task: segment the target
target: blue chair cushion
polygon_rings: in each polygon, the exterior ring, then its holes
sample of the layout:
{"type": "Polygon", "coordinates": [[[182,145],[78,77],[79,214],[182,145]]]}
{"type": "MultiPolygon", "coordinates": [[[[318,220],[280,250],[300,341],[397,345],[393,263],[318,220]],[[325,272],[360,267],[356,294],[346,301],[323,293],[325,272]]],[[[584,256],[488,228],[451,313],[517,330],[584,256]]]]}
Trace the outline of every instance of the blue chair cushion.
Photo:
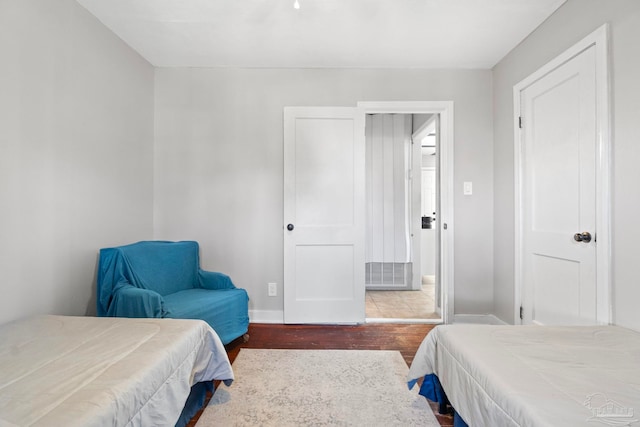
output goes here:
{"type": "Polygon", "coordinates": [[[164,296],[165,317],[176,318],[191,318],[204,320],[211,325],[215,325],[215,329],[224,345],[238,337],[237,330],[248,324],[248,295],[244,289],[235,288],[218,290],[198,289],[188,289],[164,296]]]}

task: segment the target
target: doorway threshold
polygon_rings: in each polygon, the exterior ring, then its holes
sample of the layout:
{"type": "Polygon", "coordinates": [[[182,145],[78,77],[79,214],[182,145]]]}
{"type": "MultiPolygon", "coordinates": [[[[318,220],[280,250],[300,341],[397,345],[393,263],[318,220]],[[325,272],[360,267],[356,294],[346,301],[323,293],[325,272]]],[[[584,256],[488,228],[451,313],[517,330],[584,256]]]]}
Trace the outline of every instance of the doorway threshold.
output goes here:
{"type": "Polygon", "coordinates": [[[364,323],[383,323],[388,324],[392,323],[397,324],[439,324],[443,323],[442,318],[431,319],[409,318],[366,318],[364,323]]]}

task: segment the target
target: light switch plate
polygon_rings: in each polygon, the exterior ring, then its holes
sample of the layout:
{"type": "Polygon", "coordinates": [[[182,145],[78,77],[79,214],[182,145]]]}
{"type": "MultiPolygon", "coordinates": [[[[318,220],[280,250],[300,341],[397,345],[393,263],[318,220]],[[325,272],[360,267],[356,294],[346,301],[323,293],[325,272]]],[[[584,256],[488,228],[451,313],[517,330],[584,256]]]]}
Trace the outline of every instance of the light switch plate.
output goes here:
{"type": "Polygon", "coordinates": [[[473,191],[472,182],[464,182],[464,184],[463,191],[464,195],[472,195],[473,191]]]}

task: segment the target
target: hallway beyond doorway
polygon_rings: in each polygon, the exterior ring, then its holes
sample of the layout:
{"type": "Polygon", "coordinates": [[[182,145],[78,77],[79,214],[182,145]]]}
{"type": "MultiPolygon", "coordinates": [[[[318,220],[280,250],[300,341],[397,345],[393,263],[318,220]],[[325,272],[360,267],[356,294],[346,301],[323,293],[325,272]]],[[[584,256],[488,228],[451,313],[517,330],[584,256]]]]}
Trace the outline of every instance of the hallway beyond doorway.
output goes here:
{"type": "Polygon", "coordinates": [[[393,318],[398,319],[439,319],[440,315],[435,312],[435,283],[422,283],[422,290],[410,291],[366,291],[366,319],[372,318],[385,319],[393,318]]]}

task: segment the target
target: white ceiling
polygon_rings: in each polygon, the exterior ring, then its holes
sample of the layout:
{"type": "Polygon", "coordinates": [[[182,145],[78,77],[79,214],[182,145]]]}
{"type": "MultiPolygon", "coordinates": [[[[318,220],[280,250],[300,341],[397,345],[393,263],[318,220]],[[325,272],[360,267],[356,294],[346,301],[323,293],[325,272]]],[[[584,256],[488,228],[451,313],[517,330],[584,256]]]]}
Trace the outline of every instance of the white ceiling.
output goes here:
{"type": "Polygon", "coordinates": [[[561,5],[565,0],[299,0],[300,10],[293,9],[294,0],[76,0],[155,66],[204,67],[346,67],[369,68],[491,68],[561,5]]]}

